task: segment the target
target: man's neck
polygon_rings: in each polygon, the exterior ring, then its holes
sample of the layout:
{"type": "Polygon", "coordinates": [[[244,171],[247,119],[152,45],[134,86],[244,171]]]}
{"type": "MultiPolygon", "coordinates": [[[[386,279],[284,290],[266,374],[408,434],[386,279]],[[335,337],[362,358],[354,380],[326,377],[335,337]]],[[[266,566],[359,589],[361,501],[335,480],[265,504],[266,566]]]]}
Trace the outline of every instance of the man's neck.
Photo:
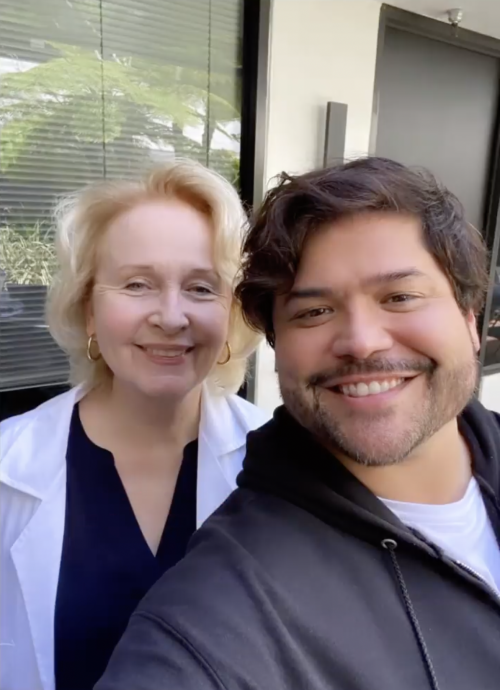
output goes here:
{"type": "Polygon", "coordinates": [[[464,440],[459,433],[456,419],[446,425],[412,453],[410,457],[398,464],[380,467],[369,467],[361,465],[348,458],[339,458],[349,471],[353,474],[378,497],[391,500],[423,504],[448,504],[459,500],[464,496],[472,474],[470,453],[464,440]]]}

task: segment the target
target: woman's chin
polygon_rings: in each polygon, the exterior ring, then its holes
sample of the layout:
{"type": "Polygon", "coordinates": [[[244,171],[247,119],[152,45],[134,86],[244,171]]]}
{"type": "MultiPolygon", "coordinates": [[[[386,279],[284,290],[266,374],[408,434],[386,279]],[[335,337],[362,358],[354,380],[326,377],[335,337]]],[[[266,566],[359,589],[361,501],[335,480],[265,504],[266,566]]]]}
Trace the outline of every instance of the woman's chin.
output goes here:
{"type": "Polygon", "coordinates": [[[177,400],[181,400],[197,387],[199,387],[200,383],[192,380],[188,380],[184,377],[170,377],[166,381],[164,377],[159,377],[155,380],[138,381],[135,387],[142,396],[149,398],[160,399],[174,402],[177,400]]]}

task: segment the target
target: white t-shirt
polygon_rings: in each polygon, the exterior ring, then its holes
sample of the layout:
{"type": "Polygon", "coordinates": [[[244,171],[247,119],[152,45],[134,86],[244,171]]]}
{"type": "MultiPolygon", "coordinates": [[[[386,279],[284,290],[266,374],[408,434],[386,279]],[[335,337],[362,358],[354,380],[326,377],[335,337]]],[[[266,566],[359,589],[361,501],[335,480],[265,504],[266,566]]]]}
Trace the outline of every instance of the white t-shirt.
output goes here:
{"type": "Polygon", "coordinates": [[[453,503],[441,505],[415,504],[384,499],[380,499],[404,524],[417,530],[442,549],[449,557],[466,565],[471,569],[500,594],[500,549],[487,513],[477,481],[472,477],[463,499],[453,503]]]}

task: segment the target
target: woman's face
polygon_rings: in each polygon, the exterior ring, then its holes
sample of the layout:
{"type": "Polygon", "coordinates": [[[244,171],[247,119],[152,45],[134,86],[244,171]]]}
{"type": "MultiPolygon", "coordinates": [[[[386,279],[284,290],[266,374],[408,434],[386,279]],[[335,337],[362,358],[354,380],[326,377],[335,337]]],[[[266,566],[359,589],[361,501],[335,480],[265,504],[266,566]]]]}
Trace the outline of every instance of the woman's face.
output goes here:
{"type": "Polygon", "coordinates": [[[177,200],[156,200],[142,202],[113,220],[99,245],[94,285],[88,311],[87,328],[89,336],[94,334],[104,359],[118,382],[135,389],[143,395],[176,398],[185,396],[205,379],[218,360],[225,357],[231,298],[230,290],[223,284],[214,264],[212,228],[207,218],[188,204],[177,200]]]}

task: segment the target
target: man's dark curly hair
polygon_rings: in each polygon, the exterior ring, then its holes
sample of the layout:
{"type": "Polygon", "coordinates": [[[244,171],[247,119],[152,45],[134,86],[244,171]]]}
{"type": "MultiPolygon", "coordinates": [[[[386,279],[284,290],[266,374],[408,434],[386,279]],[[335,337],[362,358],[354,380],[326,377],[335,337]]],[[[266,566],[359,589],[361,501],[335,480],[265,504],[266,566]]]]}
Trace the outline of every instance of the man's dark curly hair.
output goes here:
{"type": "Polygon", "coordinates": [[[459,307],[465,313],[472,309],[476,314],[482,309],[488,281],[486,248],[479,231],[466,221],[463,207],[455,195],[436,181],[432,174],[422,169],[412,169],[391,160],[378,157],[370,157],[296,176],[281,173],[277,186],[268,192],[262,205],[257,211],[244,243],[242,273],[235,293],[241,303],[245,317],[250,326],[264,333],[269,343],[274,346],[273,309],[275,297],[288,292],[293,285],[305,243],[318,229],[352,215],[365,212],[380,211],[414,215],[421,222],[424,242],[450,281],[459,307]]]}

